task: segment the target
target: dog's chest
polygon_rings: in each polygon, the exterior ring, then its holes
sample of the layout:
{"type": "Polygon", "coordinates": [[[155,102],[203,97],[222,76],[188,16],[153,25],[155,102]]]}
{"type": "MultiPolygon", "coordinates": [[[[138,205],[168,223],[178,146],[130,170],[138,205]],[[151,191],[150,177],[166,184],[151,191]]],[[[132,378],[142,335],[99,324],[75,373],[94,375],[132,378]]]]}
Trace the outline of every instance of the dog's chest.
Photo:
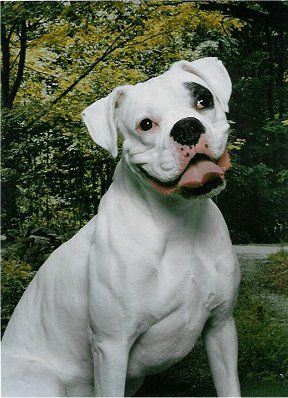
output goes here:
{"type": "Polygon", "coordinates": [[[206,310],[209,312],[225,298],[225,290],[224,286],[230,283],[229,277],[225,271],[225,263],[231,263],[232,258],[226,258],[222,261],[208,254],[205,248],[200,247],[198,242],[194,243],[191,237],[179,236],[178,239],[172,239],[166,243],[164,250],[156,270],[153,284],[156,290],[153,305],[155,309],[155,317],[161,319],[166,318],[169,314],[174,313],[178,314],[180,319],[187,325],[193,317],[194,320],[196,311],[206,310]]]}
{"type": "Polygon", "coordinates": [[[226,299],[221,293],[224,284],[223,275],[219,274],[212,259],[205,263],[196,253],[191,242],[184,239],[179,242],[168,244],[163,255],[154,284],[158,294],[153,295],[154,299],[152,313],[155,321],[138,339],[132,349],[130,357],[129,374],[150,374],[168,367],[177,362],[190,352],[201,332],[212,310],[226,299]]]}

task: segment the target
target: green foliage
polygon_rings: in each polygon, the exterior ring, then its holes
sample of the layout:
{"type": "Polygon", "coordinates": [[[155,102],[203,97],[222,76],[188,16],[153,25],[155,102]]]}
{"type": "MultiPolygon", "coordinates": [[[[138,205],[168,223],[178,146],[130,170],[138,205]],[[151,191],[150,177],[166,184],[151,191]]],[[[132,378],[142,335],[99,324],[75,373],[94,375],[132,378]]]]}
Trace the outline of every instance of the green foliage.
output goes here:
{"type": "Polygon", "coordinates": [[[36,271],[43,263],[54,249],[62,242],[61,237],[56,234],[55,231],[44,227],[31,229],[31,225],[27,223],[14,229],[8,230],[9,240],[4,241],[2,245],[3,251],[2,255],[5,260],[13,259],[21,263],[22,259],[26,263],[32,264],[33,271],[36,271]]]}
{"type": "MultiPolygon", "coordinates": [[[[286,87],[281,82],[281,62],[266,44],[266,28],[257,20],[259,37],[251,34],[251,25],[234,17],[225,18],[217,9],[209,12],[209,4],[180,2],[176,5],[153,2],[79,2],[63,3],[7,2],[2,5],[2,23],[10,54],[9,80],[11,88],[19,70],[19,43],[24,22],[26,27],[25,65],[21,83],[11,106],[3,108],[2,158],[3,162],[3,228],[9,242],[14,245],[15,241],[8,231],[24,225],[29,229],[46,228],[54,230],[59,243],[82,225],[97,212],[99,201],[111,183],[115,162],[102,150],[94,146],[80,120],[80,111],[96,99],[106,95],[117,85],[141,81],[161,73],[174,61],[184,58],[192,60],[202,56],[219,56],[225,63],[232,76],[233,92],[230,117],[234,122],[229,146],[234,166],[229,178],[227,191],[219,196],[218,203],[226,217],[235,242],[265,242],[287,239],[287,213],[284,199],[287,194],[287,121],[283,111],[287,103],[285,97],[286,87]],[[274,70],[270,69],[273,57],[274,70]]],[[[279,44],[272,36],[270,45],[276,49],[279,44]]],[[[249,11],[252,5],[240,5],[249,11]]],[[[256,10],[262,11],[262,5],[257,4],[256,10]]]]}
{"type": "MultiPolygon", "coordinates": [[[[96,99],[106,94],[119,84],[134,83],[162,72],[174,61],[183,58],[193,59],[203,55],[216,55],[229,46],[227,34],[231,35],[234,29],[240,29],[242,25],[237,19],[232,18],[223,21],[220,13],[203,11],[195,4],[183,3],[176,7],[153,2],[140,4],[132,2],[72,2],[68,4],[59,2],[55,8],[53,3],[6,3],[2,5],[2,26],[9,45],[10,57],[10,88],[17,74],[19,63],[19,38],[21,39],[21,26],[25,23],[27,36],[25,66],[21,83],[12,106],[3,107],[2,121],[3,197],[3,229],[7,237],[7,246],[25,247],[17,242],[16,234],[22,242],[21,229],[47,229],[56,234],[58,244],[78,229],[96,213],[100,199],[110,185],[116,163],[102,150],[95,147],[80,119],[81,110],[96,99]]],[[[40,264],[33,254],[29,259],[29,250],[23,253],[28,262],[40,264]]]]}
{"type": "Polygon", "coordinates": [[[238,243],[260,242],[265,243],[288,241],[287,199],[288,191],[288,170],[287,166],[288,140],[287,128],[283,122],[285,115],[281,118],[275,114],[275,119],[266,121],[261,128],[256,126],[256,132],[254,124],[250,125],[252,130],[243,132],[233,129],[229,144],[233,167],[228,176],[227,190],[220,195],[217,203],[223,213],[229,227],[233,242],[238,243]]]}
{"type": "Polygon", "coordinates": [[[11,259],[3,260],[2,263],[2,269],[1,273],[2,281],[2,307],[1,311],[2,315],[1,329],[2,333],[3,333],[11,316],[14,309],[20,298],[35,274],[32,270],[31,266],[23,261],[11,259]]]}
{"type": "Polygon", "coordinates": [[[288,236],[287,209],[287,204],[286,199],[288,194],[287,173],[283,171],[279,172],[263,163],[247,166],[238,163],[237,155],[231,157],[234,161],[234,166],[229,173],[227,187],[225,191],[219,196],[217,203],[221,210],[229,227],[233,242],[238,243],[244,243],[255,242],[268,243],[280,241],[287,241],[288,236]]]}

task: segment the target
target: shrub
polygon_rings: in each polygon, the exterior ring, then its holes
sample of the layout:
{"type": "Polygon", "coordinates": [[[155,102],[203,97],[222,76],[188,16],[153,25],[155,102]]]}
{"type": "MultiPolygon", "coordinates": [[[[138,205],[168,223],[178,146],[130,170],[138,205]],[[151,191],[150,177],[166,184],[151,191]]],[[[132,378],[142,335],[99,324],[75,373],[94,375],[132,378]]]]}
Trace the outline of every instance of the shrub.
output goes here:
{"type": "Polygon", "coordinates": [[[32,270],[31,265],[19,260],[7,259],[3,259],[2,264],[2,317],[1,330],[2,335],[9,321],[13,311],[25,290],[35,274],[32,270]]]}

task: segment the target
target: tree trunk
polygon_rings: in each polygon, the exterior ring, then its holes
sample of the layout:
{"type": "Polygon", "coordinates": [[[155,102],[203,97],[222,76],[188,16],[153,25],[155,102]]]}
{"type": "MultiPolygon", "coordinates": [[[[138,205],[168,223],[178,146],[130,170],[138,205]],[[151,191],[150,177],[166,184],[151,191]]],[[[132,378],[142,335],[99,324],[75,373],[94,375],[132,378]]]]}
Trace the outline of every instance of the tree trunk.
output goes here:
{"type": "Polygon", "coordinates": [[[26,21],[22,21],[21,24],[19,37],[20,39],[20,48],[18,66],[16,77],[11,89],[10,88],[10,48],[9,49],[10,42],[10,38],[14,28],[11,28],[11,30],[8,34],[4,25],[1,28],[2,54],[2,66],[1,70],[2,88],[2,107],[12,109],[14,101],[21,84],[23,77],[26,56],[27,40],[27,32],[26,21]]]}
{"type": "Polygon", "coordinates": [[[1,28],[2,60],[1,76],[2,86],[2,107],[7,108],[9,108],[9,87],[10,67],[10,60],[9,35],[7,35],[6,29],[3,23],[1,28]]]}

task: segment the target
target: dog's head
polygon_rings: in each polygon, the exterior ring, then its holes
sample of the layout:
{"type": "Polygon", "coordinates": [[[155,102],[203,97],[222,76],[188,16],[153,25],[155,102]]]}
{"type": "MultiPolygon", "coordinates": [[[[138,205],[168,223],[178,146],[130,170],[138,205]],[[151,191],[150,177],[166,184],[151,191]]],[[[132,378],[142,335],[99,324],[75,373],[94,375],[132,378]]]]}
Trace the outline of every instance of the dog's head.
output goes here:
{"type": "Polygon", "coordinates": [[[220,60],[208,57],[191,62],[181,61],[174,63],[168,71],[161,75],[139,84],[118,87],[105,98],[97,101],[83,111],[82,116],[94,141],[107,150],[115,157],[117,156],[117,131],[123,137],[123,158],[141,180],[151,185],[154,189],[163,194],[179,193],[185,196],[214,195],[223,188],[225,171],[230,168],[230,160],[226,147],[229,127],[226,117],[231,90],[231,83],[228,73],[220,60]]]}

